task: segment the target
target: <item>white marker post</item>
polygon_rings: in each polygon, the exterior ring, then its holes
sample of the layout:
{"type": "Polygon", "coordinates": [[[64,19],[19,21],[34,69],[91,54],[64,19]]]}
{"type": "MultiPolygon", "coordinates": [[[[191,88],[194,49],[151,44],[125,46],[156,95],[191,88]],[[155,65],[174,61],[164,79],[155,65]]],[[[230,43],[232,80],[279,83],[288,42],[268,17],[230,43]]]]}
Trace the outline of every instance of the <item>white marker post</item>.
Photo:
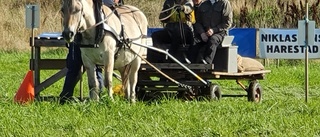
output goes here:
{"type": "Polygon", "coordinates": [[[32,30],[31,35],[32,40],[31,45],[33,48],[34,44],[34,29],[39,27],[40,17],[40,10],[38,5],[26,5],[25,19],[26,23],[26,28],[28,28],[32,30]]]}
{"type": "Polygon", "coordinates": [[[305,102],[309,101],[308,100],[308,85],[309,81],[308,72],[308,61],[309,57],[308,55],[309,49],[309,45],[314,45],[315,27],[315,21],[309,21],[308,16],[308,5],[307,0],[306,1],[306,11],[305,20],[300,20],[298,23],[298,44],[301,45],[305,45],[305,102]]]}
{"type": "MultiPolygon", "coordinates": [[[[30,64],[29,68],[31,68],[33,70],[38,69],[38,64],[36,63],[34,63],[35,59],[35,55],[34,40],[34,29],[39,27],[40,19],[40,10],[38,5],[26,5],[25,17],[26,27],[27,28],[31,29],[31,59],[34,62],[32,63],[30,64]]],[[[34,82],[35,82],[34,85],[39,85],[38,81],[40,81],[35,77],[34,82]]]]}

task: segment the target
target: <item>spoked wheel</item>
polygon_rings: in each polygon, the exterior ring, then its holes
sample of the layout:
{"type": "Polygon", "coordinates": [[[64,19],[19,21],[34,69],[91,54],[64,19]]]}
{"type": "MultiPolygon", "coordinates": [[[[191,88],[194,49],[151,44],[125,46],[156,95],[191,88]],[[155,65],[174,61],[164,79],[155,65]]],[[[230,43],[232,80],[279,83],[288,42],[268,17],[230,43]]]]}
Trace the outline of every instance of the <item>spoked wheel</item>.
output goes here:
{"type": "Polygon", "coordinates": [[[248,101],[253,102],[257,102],[257,103],[262,101],[262,93],[263,91],[260,85],[257,81],[251,81],[248,89],[247,90],[248,97],[248,101]]]}
{"type": "Polygon", "coordinates": [[[209,100],[220,100],[222,96],[222,94],[220,88],[217,84],[210,84],[209,89],[208,87],[206,93],[206,98],[209,100]]]}

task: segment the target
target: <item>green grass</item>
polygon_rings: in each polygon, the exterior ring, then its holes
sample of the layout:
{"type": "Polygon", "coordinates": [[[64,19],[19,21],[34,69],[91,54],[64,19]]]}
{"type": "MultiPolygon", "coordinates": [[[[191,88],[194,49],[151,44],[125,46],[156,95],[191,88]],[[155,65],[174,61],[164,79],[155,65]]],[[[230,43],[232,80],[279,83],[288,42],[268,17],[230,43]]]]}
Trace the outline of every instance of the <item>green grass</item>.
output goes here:
{"type": "MultiPolygon", "coordinates": [[[[319,90],[320,84],[318,76],[320,72],[318,71],[320,64],[316,61],[310,61],[309,87],[309,101],[305,104],[304,97],[304,67],[302,62],[294,65],[283,64],[279,66],[270,65],[265,67],[273,71],[266,75],[266,79],[259,81],[264,91],[262,103],[255,103],[247,102],[246,97],[234,98],[223,98],[219,101],[208,102],[206,101],[185,101],[167,98],[150,102],[138,102],[135,104],[129,104],[120,97],[116,97],[114,102],[109,101],[107,98],[103,98],[101,102],[91,102],[73,103],[65,105],[59,105],[56,101],[44,102],[38,102],[28,105],[20,105],[13,103],[13,98],[23,79],[26,73],[29,69],[30,52],[6,51],[0,51],[0,75],[1,73],[0,82],[0,135],[5,136],[120,136],[192,136],[307,136],[320,136],[320,112],[319,90]]],[[[228,94],[245,94],[245,92],[238,86],[234,80],[219,80],[214,82],[220,85],[223,93],[228,94]]],[[[43,52],[42,58],[64,58],[67,53],[65,49],[56,49],[43,52]]],[[[41,95],[52,95],[57,96],[62,89],[63,79],[41,92],[41,95]]],[[[56,70],[49,71],[41,71],[42,80],[56,72],[56,70]]],[[[80,89],[76,89],[76,97],[80,89]]],[[[87,89],[84,94],[87,95],[87,89]]]]}

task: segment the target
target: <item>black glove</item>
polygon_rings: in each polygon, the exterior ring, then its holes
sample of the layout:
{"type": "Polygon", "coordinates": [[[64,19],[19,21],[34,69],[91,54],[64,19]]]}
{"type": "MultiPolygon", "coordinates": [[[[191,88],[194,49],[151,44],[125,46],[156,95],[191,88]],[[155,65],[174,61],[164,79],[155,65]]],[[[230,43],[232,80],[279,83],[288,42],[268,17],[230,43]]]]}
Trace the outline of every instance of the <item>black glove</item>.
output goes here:
{"type": "Polygon", "coordinates": [[[176,10],[179,11],[184,11],[184,6],[182,5],[178,5],[177,7],[176,5],[176,10]]]}

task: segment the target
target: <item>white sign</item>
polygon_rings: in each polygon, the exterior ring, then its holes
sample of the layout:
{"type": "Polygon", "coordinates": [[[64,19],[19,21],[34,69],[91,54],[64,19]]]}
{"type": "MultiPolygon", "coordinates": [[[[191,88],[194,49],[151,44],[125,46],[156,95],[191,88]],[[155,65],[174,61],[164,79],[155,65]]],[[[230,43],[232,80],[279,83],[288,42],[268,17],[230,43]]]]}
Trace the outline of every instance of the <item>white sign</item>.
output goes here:
{"type": "MultiPolygon", "coordinates": [[[[305,57],[305,45],[299,45],[298,42],[298,30],[296,29],[259,29],[259,45],[260,53],[259,57],[262,58],[286,59],[304,59],[305,57]]],[[[314,44],[309,46],[308,50],[309,54],[309,58],[320,58],[320,31],[319,29],[315,29],[315,33],[313,37],[314,39],[314,44]]]]}
{"type": "Polygon", "coordinates": [[[25,14],[26,20],[25,18],[26,23],[26,27],[29,28],[38,28],[40,23],[40,10],[38,5],[26,5],[26,13],[25,11],[26,16],[25,14]]]}
{"type": "Polygon", "coordinates": [[[308,38],[306,41],[306,21],[304,20],[299,20],[298,25],[298,44],[301,45],[306,45],[306,42],[308,42],[308,45],[314,45],[314,41],[315,42],[313,37],[311,37],[315,35],[315,21],[309,21],[308,24],[308,34],[307,32],[308,36],[308,38]]]}

